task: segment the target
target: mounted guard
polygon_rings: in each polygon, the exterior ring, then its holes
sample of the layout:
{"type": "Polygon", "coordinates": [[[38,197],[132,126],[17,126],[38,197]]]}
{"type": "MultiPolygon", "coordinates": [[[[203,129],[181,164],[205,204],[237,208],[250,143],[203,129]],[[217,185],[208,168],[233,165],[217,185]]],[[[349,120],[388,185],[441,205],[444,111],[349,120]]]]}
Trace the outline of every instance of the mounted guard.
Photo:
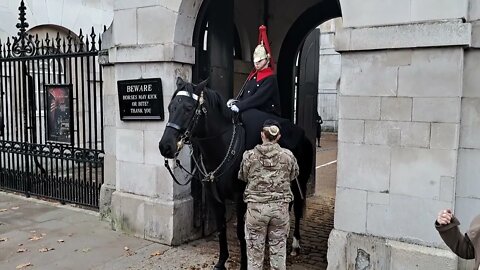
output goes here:
{"type": "Polygon", "coordinates": [[[290,149],[296,148],[304,135],[303,130],[295,127],[289,120],[281,118],[280,95],[277,80],[275,73],[275,62],[273,58],[267,35],[267,30],[263,24],[259,29],[258,44],[253,53],[254,68],[249,75],[238,95],[236,99],[230,99],[226,104],[232,111],[240,114],[240,118],[245,128],[246,136],[246,150],[251,149],[261,142],[259,138],[258,134],[262,129],[263,122],[268,119],[273,119],[279,122],[285,135],[281,139],[279,143],[282,147],[290,149]]]}
{"type": "Polygon", "coordinates": [[[227,102],[227,106],[231,108],[232,111],[240,113],[250,109],[255,109],[280,116],[281,112],[280,105],[280,95],[276,77],[274,72],[275,70],[275,66],[266,32],[266,27],[263,25],[259,27],[259,43],[256,47],[253,54],[254,69],[252,70],[239,93],[236,99],[232,99],[227,102]]]}

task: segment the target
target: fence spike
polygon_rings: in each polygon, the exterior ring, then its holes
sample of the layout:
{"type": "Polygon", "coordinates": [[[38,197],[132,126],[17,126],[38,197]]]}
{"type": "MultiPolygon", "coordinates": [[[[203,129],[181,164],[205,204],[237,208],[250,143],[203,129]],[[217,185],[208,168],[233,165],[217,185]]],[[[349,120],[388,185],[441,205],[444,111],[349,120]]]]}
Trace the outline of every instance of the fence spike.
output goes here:
{"type": "Polygon", "coordinates": [[[90,35],[91,39],[91,47],[90,51],[92,52],[96,51],[96,41],[95,43],[96,35],[94,29],[94,27],[92,27],[92,31],[90,35]]]}
{"type": "Polygon", "coordinates": [[[35,42],[34,40],[36,50],[35,51],[35,55],[40,55],[40,46],[39,48],[40,41],[38,37],[38,32],[35,36],[35,42]]]}
{"type": "Polygon", "coordinates": [[[84,37],[83,34],[82,29],[80,29],[79,34],[79,48],[78,52],[83,52],[84,50],[84,40],[83,42],[84,37]]]}
{"type": "Polygon", "coordinates": [[[6,42],[7,49],[7,53],[6,57],[8,58],[12,57],[11,52],[11,46],[10,37],[7,37],[7,44],[6,42]]]}
{"type": "Polygon", "coordinates": [[[59,53],[61,48],[61,40],[59,32],[58,31],[55,39],[56,44],[56,48],[55,53],[59,53]]]}
{"type": "Polygon", "coordinates": [[[89,38],[88,36],[84,37],[86,38],[85,46],[86,44],[85,48],[86,46],[86,51],[88,52],[90,47],[89,38]]]}
{"type": "Polygon", "coordinates": [[[68,32],[67,40],[68,46],[67,53],[71,53],[72,45],[72,38],[71,31],[68,32]]]}

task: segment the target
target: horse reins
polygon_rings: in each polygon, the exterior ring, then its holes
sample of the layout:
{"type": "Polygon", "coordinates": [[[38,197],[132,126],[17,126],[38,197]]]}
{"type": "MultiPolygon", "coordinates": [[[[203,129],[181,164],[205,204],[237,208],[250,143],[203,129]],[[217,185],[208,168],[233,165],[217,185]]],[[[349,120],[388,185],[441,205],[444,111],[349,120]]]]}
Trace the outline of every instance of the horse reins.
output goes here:
{"type": "MultiPolygon", "coordinates": [[[[180,183],[174,175],[166,157],[164,164],[175,182],[179,185],[184,186],[189,184],[193,178],[196,169],[198,170],[202,176],[201,182],[214,182],[215,178],[221,176],[224,172],[218,175],[214,175],[224,166],[230,155],[235,156],[235,150],[233,149],[236,133],[236,125],[233,120],[233,130],[231,139],[225,156],[220,164],[212,172],[208,172],[203,162],[203,158],[200,154],[200,164],[196,159],[192,148],[192,155],[195,165],[195,170],[191,173],[183,167],[177,157],[186,142],[189,142],[192,131],[196,125],[202,112],[206,114],[206,108],[202,106],[204,105],[203,90],[199,97],[196,94],[185,91],[178,91],[176,96],[180,95],[189,97],[198,102],[194,114],[190,120],[185,132],[180,136],[180,140],[177,144],[177,150],[174,156],[175,164],[192,177],[186,183],[180,183]]],[[[180,125],[170,122],[168,122],[166,126],[174,129],[182,133],[182,128],[180,125]]],[[[229,130],[226,129],[218,135],[210,137],[210,139],[222,135],[229,130]]]]}

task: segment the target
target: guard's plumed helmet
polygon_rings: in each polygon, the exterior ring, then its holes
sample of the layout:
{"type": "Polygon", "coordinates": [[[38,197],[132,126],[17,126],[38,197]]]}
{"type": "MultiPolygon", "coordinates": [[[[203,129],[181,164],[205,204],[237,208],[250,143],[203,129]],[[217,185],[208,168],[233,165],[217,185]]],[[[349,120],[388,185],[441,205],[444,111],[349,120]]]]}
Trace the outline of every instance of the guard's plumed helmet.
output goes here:
{"type": "Polygon", "coordinates": [[[263,42],[257,46],[254,51],[253,56],[253,61],[256,62],[260,61],[264,59],[269,59],[270,57],[270,56],[263,44],[263,42]]]}

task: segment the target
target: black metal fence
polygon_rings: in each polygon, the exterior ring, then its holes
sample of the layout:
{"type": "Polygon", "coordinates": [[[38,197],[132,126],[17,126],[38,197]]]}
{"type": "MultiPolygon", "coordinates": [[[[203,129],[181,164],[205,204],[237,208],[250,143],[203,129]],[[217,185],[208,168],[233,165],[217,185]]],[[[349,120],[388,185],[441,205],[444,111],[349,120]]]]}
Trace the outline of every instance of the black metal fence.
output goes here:
{"type": "Polygon", "coordinates": [[[98,52],[101,48],[101,40],[92,29],[91,34],[85,37],[81,32],[77,37],[71,33],[57,32],[55,38],[50,38],[48,32],[43,40],[26,32],[28,25],[25,21],[25,7],[22,0],[20,8],[20,19],[18,36],[0,43],[0,118],[0,189],[9,190],[71,203],[98,208],[100,187],[103,183],[104,152],[103,129],[102,71],[98,61],[98,52]]]}

